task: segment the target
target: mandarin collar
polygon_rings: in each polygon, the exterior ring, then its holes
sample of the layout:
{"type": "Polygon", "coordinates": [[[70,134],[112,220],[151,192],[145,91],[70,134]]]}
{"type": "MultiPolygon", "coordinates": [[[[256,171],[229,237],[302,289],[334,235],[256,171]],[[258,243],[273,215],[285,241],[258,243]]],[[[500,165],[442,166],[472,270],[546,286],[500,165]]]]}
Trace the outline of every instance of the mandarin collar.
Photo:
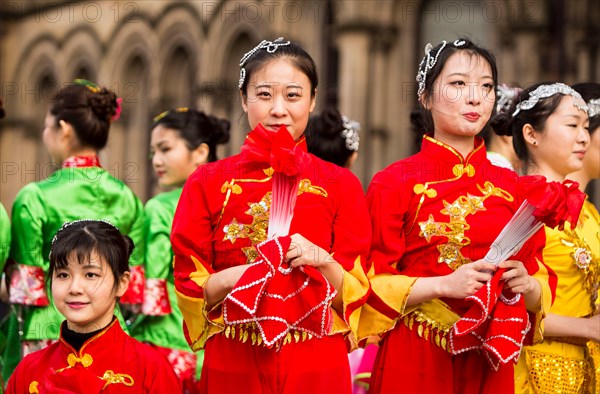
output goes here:
{"type": "Polygon", "coordinates": [[[475,137],[473,150],[465,157],[451,146],[433,138],[429,133],[423,136],[421,152],[433,161],[440,162],[452,166],[452,165],[461,164],[465,166],[469,164],[478,167],[487,160],[487,156],[484,142],[481,137],[475,137]]]}
{"type": "Polygon", "coordinates": [[[74,168],[97,167],[101,167],[99,159],[97,155],[93,155],[89,156],[72,156],[64,160],[61,167],[64,168],[71,168],[76,167],[74,168]]]}
{"type": "Polygon", "coordinates": [[[100,338],[108,339],[112,343],[117,343],[119,338],[123,332],[119,324],[118,319],[114,318],[108,326],[84,342],[79,350],[77,352],[63,337],[63,329],[66,325],[66,321],[61,325],[60,334],[60,342],[67,353],[76,355],[77,359],[82,358],[89,353],[93,353],[106,348],[105,341],[99,341],[100,338]]]}

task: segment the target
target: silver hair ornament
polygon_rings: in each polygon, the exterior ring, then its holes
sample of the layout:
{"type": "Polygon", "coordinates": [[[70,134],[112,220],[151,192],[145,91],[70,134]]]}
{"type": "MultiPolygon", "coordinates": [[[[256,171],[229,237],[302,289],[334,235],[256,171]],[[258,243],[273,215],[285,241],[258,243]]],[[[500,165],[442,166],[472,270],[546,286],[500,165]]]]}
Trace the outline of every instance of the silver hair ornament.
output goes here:
{"type": "Polygon", "coordinates": [[[590,118],[596,116],[600,115],[600,98],[590,100],[587,104],[588,108],[588,114],[590,118]]]}
{"type": "Polygon", "coordinates": [[[359,137],[360,124],[357,122],[349,119],[345,116],[342,115],[342,120],[344,129],[341,133],[345,140],[345,145],[347,149],[356,152],[358,151],[360,138],[359,137]]]}
{"type": "MultiPolygon", "coordinates": [[[[418,87],[417,96],[420,98],[424,91],[426,82],[427,73],[434,67],[437,62],[439,55],[448,44],[445,40],[441,42],[440,47],[435,56],[432,56],[431,52],[433,49],[432,43],[428,43],[425,47],[425,55],[421,61],[419,65],[418,74],[417,72],[416,80],[418,83],[418,87]]],[[[454,47],[460,48],[465,45],[467,41],[458,39],[451,43],[454,47]]]]}
{"type": "Polygon", "coordinates": [[[579,93],[566,84],[560,83],[555,83],[553,84],[541,85],[528,94],[528,98],[518,103],[515,110],[512,115],[513,119],[520,111],[529,110],[535,107],[536,104],[542,99],[551,97],[557,94],[569,95],[573,97],[574,105],[579,109],[587,112],[588,108],[585,102],[579,93]]]}
{"type": "Polygon", "coordinates": [[[263,49],[272,54],[276,52],[279,47],[284,46],[290,45],[292,43],[289,41],[283,41],[283,37],[280,37],[273,41],[262,40],[258,45],[246,53],[240,60],[239,66],[241,67],[240,71],[239,86],[238,84],[240,90],[244,83],[246,75],[246,71],[244,67],[243,67],[250,57],[252,57],[258,50],[263,49]]]}
{"type": "Polygon", "coordinates": [[[49,261],[51,258],[52,254],[52,250],[54,246],[59,234],[65,229],[70,226],[77,223],[93,221],[102,222],[109,225],[115,229],[120,232],[119,228],[110,222],[106,220],[102,219],[77,219],[79,220],[67,221],[69,222],[64,222],[60,229],[57,231],[52,240],[49,255],[49,261]]]}
{"type": "Polygon", "coordinates": [[[497,92],[496,112],[499,113],[508,111],[514,101],[518,96],[523,89],[518,88],[514,88],[504,84],[501,85],[497,86],[497,92]]]}

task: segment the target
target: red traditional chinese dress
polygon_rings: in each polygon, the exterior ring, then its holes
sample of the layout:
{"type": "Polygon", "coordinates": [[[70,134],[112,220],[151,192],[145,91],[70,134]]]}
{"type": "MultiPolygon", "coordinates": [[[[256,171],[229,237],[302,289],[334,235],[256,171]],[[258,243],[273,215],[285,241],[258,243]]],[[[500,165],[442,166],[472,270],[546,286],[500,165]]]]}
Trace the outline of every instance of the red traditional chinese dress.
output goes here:
{"type": "MultiPolygon", "coordinates": [[[[206,311],[203,287],[211,274],[229,267],[256,262],[258,257],[257,245],[266,240],[271,206],[273,169],[268,162],[256,160],[251,152],[270,151],[276,134],[258,126],[247,137],[241,154],[199,167],[186,183],[175,215],[171,239],[175,257],[174,276],[179,305],[184,318],[184,333],[193,350],[205,348],[205,357],[200,384],[206,392],[278,393],[283,392],[350,392],[350,375],[345,337],[357,325],[361,307],[368,293],[369,285],[362,266],[370,243],[370,224],[363,192],[357,178],[346,170],[307,154],[305,140],[301,140],[296,147],[305,153],[293,216],[289,233],[298,233],[330,253],[343,271],[343,311],[328,309],[332,316],[332,324],[327,329],[327,335],[320,339],[301,330],[290,330],[277,347],[267,347],[254,324],[225,325],[222,303],[206,311]]],[[[303,313],[303,303],[311,297],[294,297],[295,289],[289,289],[291,309],[279,313],[303,313]]]]}
{"type": "Polygon", "coordinates": [[[457,350],[451,340],[451,328],[473,305],[466,300],[442,298],[408,307],[406,303],[413,285],[418,278],[448,275],[462,265],[483,258],[500,232],[522,203],[527,186],[524,178],[520,178],[512,171],[492,165],[486,157],[485,147],[480,137],[475,140],[474,150],[465,158],[453,148],[429,136],[424,136],[421,152],[391,165],[374,176],[367,195],[373,227],[369,274],[373,291],[362,311],[358,336],[382,335],[383,339],[374,367],[370,390],[374,393],[395,392],[461,392],[513,392],[513,366],[522,342],[533,343],[541,340],[541,320],[550,308],[555,284],[555,276],[543,263],[544,231],[538,231],[515,256],[542,285],[542,294],[536,313],[527,313],[522,299],[513,306],[515,315],[497,324],[507,324],[505,340],[515,347],[515,353],[501,356],[512,359],[507,363],[500,362],[496,372],[485,360],[501,359],[495,347],[487,348],[484,341],[478,350],[461,349],[457,356],[450,353],[457,350]]]}
{"type": "Polygon", "coordinates": [[[180,393],[181,389],[175,373],[165,357],[154,349],[130,337],[124,333],[117,320],[113,319],[112,323],[87,340],[76,350],[65,337],[66,321],[61,327],[61,333],[59,341],[41,350],[26,356],[19,364],[9,380],[6,394],[58,393],[180,393]]]}

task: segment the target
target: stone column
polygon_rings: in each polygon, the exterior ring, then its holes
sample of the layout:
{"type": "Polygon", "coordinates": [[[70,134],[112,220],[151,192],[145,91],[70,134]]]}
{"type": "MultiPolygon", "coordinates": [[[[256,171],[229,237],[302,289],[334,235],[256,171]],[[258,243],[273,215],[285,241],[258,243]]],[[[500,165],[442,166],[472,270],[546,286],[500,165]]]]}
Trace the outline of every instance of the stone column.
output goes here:
{"type": "Polygon", "coordinates": [[[360,133],[361,143],[359,158],[352,169],[366,188],[370,179],[366,179],[366,156],[363,152],[368,145],[367,141],[369,133],[369,118],[368,111],[370,107],[368,100],[370,95],[369,76],[372,72],[372,61],[369,50],[370,41],[369,30],[365,27],[341,28],[338,32],[336,40],[339,51],[339,95],[339,110],[350,118],[360,122],[362,128],[360,133]]]}

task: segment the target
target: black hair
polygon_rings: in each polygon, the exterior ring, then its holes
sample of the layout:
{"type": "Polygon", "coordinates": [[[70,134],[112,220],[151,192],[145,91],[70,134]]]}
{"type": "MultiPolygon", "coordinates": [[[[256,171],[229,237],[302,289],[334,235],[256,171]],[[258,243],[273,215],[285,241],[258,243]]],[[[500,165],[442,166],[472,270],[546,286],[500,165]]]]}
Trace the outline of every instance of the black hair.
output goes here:
{"type": "Polygon", "coordinates": [[[216,149],[216,145],[227,143],[230,137],[230,122],[224,119],[219,118],[194,109],[182,108],[170,110],[156,117],[153,122],[150,129],[151,130],[160,125],[166,128],[175,130],[185,142],[188,149],[193,150],[204,143],[209,147],[208,162],[212,162],[217,160],[216,149]]]}
{"type": "MultiPolygon", "coordinates": [[[[596,100],[600,99],[600,84],[591,82],[586,83],[579,83],[571,86],[572,88],[578,92],[582,97],[588,104],[591,100],[597,99],[596,100]]],[[[591,136],[600,126],[600,113],[589,118],[589,132],[591,136]]]]}
{"type": "Polygon", "coordinates": [[[523,128],[526,124],[530,124],[536,131],[541,132],[544,128],[547,120],[559,106],[564,96],[563,94],[558,93],[546,98],[542,98],[536,103],[534,107],[527,110],[521,110],[516,116],[512,116],[518,104],[525,100],[529,99],[530,93],[540,86],[545,85],[552,84],[552,82],[546,82],[533,85],[523,90],[517,98],[512,104],[508,111],[499,113],[493,117],[490,123],[495,133],[499,135],[503,135],[512,136],[513,146],[518,157],[525,167],[532,161],[523,134],[523,128]]]}
{"type": "Polygon", "coordinates": [[[50,114],[55,117],[55,125],[59,127],[59,121],[62,120],[72,125],[81,147],[89,147],[99,150],[105,147],[108,137],[109,129],[112,117],[117,113],[118,104],[116,94],[106,88],[100,87],[93,87],[75,83],[65,87],[58,92],[53,99],[50,108],[50,114]]]}
{"type": "Polygon", "coordinates": [[[280,58],[289,59],[293,64],[296,67],[306,75],[310,81],[311,85],[311,97],[315,96],[318,83],[317,69],[313,59],[300,45],[290,41],[289,45],[279,45],[276,50],[272,53],[264,49],[258,49],[247,59],[243,66],[245,70],[245,77],[242,86],[239,86],[243,96],[246,97],[248,84],[253,74],[260,70],[264,65],[273,60],[280,58]]]}
{"type": "Polygon", "coordinates": [[[114,288],[118,288],[120,278],[129,270],[128,261],[134,247],[133,241],[127,235],[122,235],[116,227],[106,222],[97,220],[77,220],[77,221],[65,223],[57,233],[52,243],[50,254],[50,262],[48,276],[50,282],[55,271],[67,267],[69,263],[69,258],[75,255],[80,265],[89,260],[94,252],[107,262],[115,279],[114,288]]]}
{"type": "Polygon", "coordinates": [[[335,108],[327,107],[320,114],[311,116],[308,123],[305,133],[307,141],[308,151],[318,157],[324,160],[335,164],[339,166],[344,167],[350,157],[355,152],[346,147],[346,140],[342,133],[344,126],[341,113],[335,108]]]}
{"type": "MultiPolygon", "coordinates": [[[[493,85],[494,93],[498,82],[498,75],[496,61],[494,55],[485,48],[478,46],[468,39],[464,38],[460,38],[456,41],[464,41],[464,45],[456,46],[451,42],[447,43],[440,54],[440,49],[443,44],[439,44],[431,50],[431,54],[437,54],[437,60],[434,66],[427,71],[423,93],[423,97],[416,97],[419,101],[426,102],[432,98],[434,84],[444,67],[448,59],[455,53],[459,51],[464,51],[473,56],[477,56],[485,60],[490,66],[492,73],[493,85]]],[[[410,119],[413,131],[420,135],[434,130],[434,125],[431,111],[425,108],[422,103],[418,107],[410,113],[410,119]]]]}

